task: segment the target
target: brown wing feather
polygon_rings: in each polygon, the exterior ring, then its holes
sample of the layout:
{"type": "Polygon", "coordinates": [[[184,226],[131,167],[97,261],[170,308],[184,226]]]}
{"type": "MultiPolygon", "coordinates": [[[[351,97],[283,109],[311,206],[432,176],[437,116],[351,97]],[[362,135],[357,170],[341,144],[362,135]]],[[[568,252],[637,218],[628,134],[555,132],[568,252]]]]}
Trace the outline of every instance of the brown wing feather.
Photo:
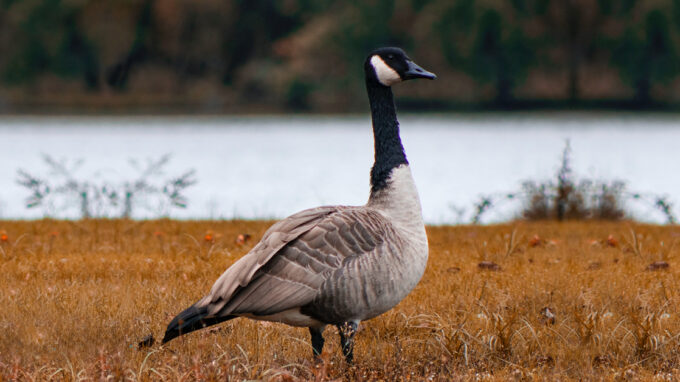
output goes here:
{"type": "MultiPolygon", "coordinates": [[[[208,310],[213,314],[219,315],[242,314],[267,315],[302,306],[311,302],[319,292],[322,284],[333,271],[341,267],[345,259],[373,252],[377,247],[382,246],[385,226],[389,224],[380,213],[356,207],[332,207],[315,213],[316,218],[310,219],[312,213],[305,214],[305,225],[282,224],[278,227],[272,226],[261,242],[267,242],[273,233],[289,239],[281,245],[256,246],[251,252],[228,269],[215,284],[210,294],[199,303],[209,304],[208,310]],[[297,235],[291,239],[293,233],[281,231],[291,227],[296,231],[297,235]]],[[[299,219],[296,214],[282,222],[292,219],[299,219]]]]}
{"type": "Polygon", "coordinates": [[[267,230],[259,243],[246,255],[240,259],[225,271],[216,281],[208,295],[195,304],[198,308],[208,306],[208,314],[213,315],[220,311],[229,300],[237,289],[247,286],[252,279],[254,274],[284,246],[312,228],[329,215],[337,211],[339,207],[329,206],[304,210],[274,224],[267,230]]]}

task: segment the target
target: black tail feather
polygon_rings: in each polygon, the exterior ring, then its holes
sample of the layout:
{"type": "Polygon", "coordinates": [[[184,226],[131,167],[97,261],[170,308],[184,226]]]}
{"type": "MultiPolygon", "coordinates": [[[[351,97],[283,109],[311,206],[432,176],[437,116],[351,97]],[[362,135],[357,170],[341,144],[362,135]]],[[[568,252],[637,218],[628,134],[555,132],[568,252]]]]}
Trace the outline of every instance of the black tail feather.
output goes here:
{"type": "Polygon", "coordinates": [[[208,316],[207,307],[198,308],[192,305],[192,306],[188,308],[176,316],[169,324],[162,342],[163,344],[179,336],[210,326],[235,318],[237,316],[231,315],[222,317],[214,316],[208,316]]]}

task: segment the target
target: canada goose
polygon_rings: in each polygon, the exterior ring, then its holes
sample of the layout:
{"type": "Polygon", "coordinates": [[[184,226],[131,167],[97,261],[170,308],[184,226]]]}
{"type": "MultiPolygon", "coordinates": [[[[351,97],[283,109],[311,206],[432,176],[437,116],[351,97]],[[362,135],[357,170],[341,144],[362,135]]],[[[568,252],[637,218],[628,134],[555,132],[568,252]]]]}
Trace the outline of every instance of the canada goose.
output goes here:
{"type": "Polygon", "coordinates": [[[424,273],[428,256],[428,244],[418,195],[401,142],[391,86],[405,80],[420,78],[434,79],[435,75],[419,67],[400,48],[382,48],[374,51],[367,58],[364,65],[366,84],[373,122],[375,160],[370,177],[371,187],[369,200],[365,206],[326,206],[302,211],[274,224],[252,250],[226,270],[214,284],[209,294],[176,316],[169,324],[163,340],[163,344],[181,335],[240,316],[309,328],[314,356],[320,355],[324,344],[322,333],[326,325],[336,325],[340,330],[342,351],[348,363],[353,361],[353,338],[359,322],[378,316],[398,304],[416,285],[424,273]]]}

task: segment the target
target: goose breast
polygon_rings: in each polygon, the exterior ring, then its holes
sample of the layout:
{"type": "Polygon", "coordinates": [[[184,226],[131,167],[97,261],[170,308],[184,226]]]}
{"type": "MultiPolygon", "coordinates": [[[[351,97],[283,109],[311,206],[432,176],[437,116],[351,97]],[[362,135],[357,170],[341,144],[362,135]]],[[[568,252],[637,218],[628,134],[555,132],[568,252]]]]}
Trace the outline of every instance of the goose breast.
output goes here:
{"type": "Polygon", "coordinates": [[[348,321],[361,321],[375,317],[387,311],[404,299],[417,284],[423,275],[427,260],[427,239],[409,236],[380,212],[369,208],[364,208],[360,219],[355,222],[345,224],[339,231],[341,237],[348,242],[359,237],[374,245],[370,249],[360,254],[344,258],[342,266],[332,271],[326,276],[314,301],[310,304],[302,308],[302,312],[312,314],[326,322],[337,324],[348,321]]]}

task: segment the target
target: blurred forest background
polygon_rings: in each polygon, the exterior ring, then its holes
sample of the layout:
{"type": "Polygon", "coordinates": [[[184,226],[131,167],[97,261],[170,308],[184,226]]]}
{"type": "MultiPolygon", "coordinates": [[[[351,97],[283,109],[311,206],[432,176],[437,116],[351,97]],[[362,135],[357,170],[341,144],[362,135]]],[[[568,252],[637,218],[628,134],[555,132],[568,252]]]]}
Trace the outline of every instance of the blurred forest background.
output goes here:
{"type": "Polygon", "coordinates": [[[368,51],[383,44],[401,46],[422,66],[437,73],[439,80],[400,89],[400,107],[413,110],[549,108],[678,109],[680,105],[680,0],[267,0],[0,0],[0,112],[206,112],[210,113],[299,111],[330,112],[360,111],[365,107],[362,63],[368,51]]]}

